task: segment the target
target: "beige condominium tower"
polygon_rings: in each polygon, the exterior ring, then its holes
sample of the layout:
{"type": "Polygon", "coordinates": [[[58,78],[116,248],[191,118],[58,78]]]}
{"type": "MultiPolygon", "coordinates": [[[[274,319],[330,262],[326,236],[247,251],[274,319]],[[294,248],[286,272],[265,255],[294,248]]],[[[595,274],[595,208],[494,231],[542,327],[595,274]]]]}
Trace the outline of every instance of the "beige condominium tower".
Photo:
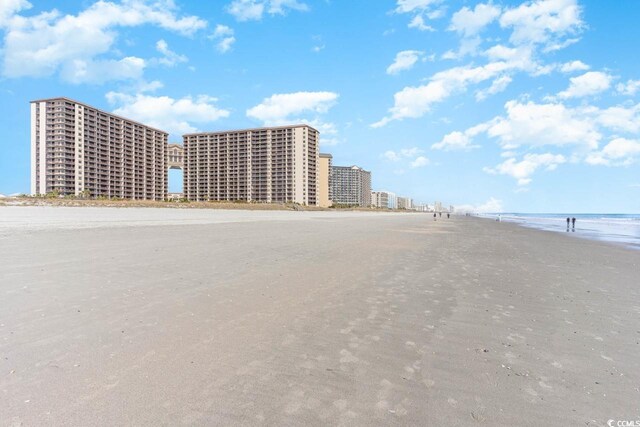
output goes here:
{"type": "Polygon", "coordinates": [[[286,203],[291,202],[307,205],[317,205],[319,131],[307,125],[287,126],[189,134],[183,136],[184,144],[184,192],[187,199],[197,201],[239,201],[273,203],[286,203]]]}
{"type": "Polygon", "coordinates": [[[331,186],[332,166],[332,154],[319,153],[318,176],[318,188],[317,192],[318,196],[318,206],[323,207],[328,207],[332,206],[332,190],[331,186]]]}
{"type": "Polygon", "coordinates": [[[31,102],[31,193],[37,195],[56,193],[63,195],[86,195],[113,198],[164,200],[167,192],[166,153],[168,134],[137,122],[102,111],[94,107],[66,98],[50,98],[31,102]]]}

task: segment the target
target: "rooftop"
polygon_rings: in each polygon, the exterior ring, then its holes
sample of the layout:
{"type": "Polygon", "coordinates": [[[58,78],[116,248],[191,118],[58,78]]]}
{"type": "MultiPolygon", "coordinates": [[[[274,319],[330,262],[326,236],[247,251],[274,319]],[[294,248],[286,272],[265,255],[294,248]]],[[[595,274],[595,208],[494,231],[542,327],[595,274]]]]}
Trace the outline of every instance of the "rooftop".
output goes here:
{"type": "Polygon", "coordinates": [[[53,97],[51,98],[39,99],[30,101],[30,103],[43,102],[62,100],[81,105],[83,106],[114,117],[134,123],[168,135],[168,132],[159,129],[128,118],[111,113],[96,107],[67,97],[53,97]]]}

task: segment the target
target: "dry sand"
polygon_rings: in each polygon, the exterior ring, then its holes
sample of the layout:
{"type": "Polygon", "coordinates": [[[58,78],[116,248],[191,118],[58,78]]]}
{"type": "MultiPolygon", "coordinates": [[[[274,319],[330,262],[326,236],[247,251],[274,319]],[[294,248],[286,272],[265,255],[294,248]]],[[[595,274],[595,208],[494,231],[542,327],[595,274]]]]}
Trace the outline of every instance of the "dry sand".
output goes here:
{"type": "Polygon", "coordinates": [[[0,207],[0,425],[397,425],[605,426],[608,420],[637,420],[640,416],[640,251],[484,220],[460,217],[434,222],[430,216],[328,212],[247,212],[158,210],[0,207]]]}

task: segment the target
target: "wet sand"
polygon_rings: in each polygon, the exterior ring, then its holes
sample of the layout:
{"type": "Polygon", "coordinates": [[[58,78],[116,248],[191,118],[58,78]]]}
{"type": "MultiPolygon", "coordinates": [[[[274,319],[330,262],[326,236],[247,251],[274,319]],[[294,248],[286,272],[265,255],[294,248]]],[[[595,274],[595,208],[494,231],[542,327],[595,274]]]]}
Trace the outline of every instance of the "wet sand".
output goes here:
{"type": "Polygon", "coordinates": [[[637,420],[640,413],[640,251],[487,220],[462,217],[434,221],[429,215],[325,212],[205,212],[172,214],[148,208],[146,214],[127,209],[0,208],[0,425],[448,425],[534,426],[606,425],[607,420],[637,420]]]}

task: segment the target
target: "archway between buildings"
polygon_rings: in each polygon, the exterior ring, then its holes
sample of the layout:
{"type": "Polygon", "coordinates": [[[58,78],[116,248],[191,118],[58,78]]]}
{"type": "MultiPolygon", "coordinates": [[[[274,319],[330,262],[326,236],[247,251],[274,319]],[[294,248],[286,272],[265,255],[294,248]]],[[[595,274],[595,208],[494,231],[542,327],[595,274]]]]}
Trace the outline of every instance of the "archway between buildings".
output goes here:
{"type": "Polygon", "coordinates": [[[184,153],[183,147],[181,144],[171,143],[167,147],[167,165],[168,171],[167,175],[168,179],[168,192],[167,197],[171,200],[184,198],[183,179],[184,153]]]}

